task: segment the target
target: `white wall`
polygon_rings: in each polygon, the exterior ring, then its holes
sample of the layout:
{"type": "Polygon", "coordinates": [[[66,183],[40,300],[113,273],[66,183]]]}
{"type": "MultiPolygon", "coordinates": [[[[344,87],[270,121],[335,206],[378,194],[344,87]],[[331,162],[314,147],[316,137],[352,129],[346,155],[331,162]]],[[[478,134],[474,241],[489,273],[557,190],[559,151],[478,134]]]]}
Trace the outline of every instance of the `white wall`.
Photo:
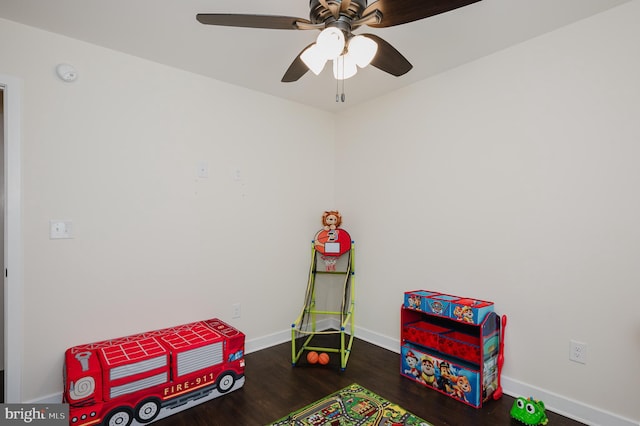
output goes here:
{"type": "Polygon", "coordinates": [[[29,401],[60,392],[62,355],[69,346],[217,316],[242,329],[250,339],[287,329],[297,314],[304,297],[309,257],[309,242],[319,227],[322,211],[333,207],[333,191],[318,191],[323,187],[333,188],[334,140],[309,129],[323,127],[333,136],[333,117],[326,113],[0,19],[0,73],[20,77],[24,83],[23,116],[24,356],[22,400],[29,401]],[[72,220],[74,239],[50,241],[48,227],[51,220],[72,220]],[[53,72],[59,62],[70,62],[80,72],[76,83],[62,83],[53,72]],[[321,183],[309,164],[329,165],[321,183]],[[231,304],[242,303],[242,318],[231,319],[231,304]],[[197,177],[197,167],[207,162],[209,178],[197,177]]]}
{"type": "Polygon", "coordinates": [[[499,314],[508,314],[505,375],[513,381],[637,422],[640,418],[636,387],[640,381],[640,283],[640,142],[640,57],[638,53],[640,1],[635,2],[427,80],[350,111],[338,121],[337,203],[346,217],[357,218],[350,228],[358,237],[358,325],[399,340],[399,308],[404,290],[429,289],[494,301],[499,314]],[[568,360],[570,338],[588,344],[586,366],[568,360]],[[369,123],[353,128],[353,123],[369,123]]]}

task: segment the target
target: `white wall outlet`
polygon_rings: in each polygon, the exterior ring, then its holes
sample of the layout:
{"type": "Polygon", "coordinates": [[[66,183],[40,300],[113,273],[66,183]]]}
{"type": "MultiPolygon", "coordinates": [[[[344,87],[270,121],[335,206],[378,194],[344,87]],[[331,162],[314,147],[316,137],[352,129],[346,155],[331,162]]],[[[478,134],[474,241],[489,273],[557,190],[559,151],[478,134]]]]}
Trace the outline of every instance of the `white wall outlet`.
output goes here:
{"type": "Polygon", "coordinates": [[[586,343],[570,340],[570,352],[569,359],[572,361],[584,364],[586,364],[587,351],[587,347],[586,343]]]}
{"type": "Polygon", "coordinates": [[[236,303],[232,305],[232,318],[236,319],[241,317],[241,305],[240,303],[236,303]]]}

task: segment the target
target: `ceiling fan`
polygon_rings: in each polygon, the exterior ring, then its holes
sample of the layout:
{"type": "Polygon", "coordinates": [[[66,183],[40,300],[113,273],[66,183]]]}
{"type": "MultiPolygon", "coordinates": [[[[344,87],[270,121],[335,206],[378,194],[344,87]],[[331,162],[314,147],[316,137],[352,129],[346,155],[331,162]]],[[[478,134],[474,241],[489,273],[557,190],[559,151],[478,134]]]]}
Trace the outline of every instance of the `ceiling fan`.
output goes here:
{"type": "Polygon", "coordinates": [[[377,35],[371,34],[356,35],[352,32],[364,25],[375,28],[383,28],[404,24],[446,12],[475,3],[481,0],[309,0],[310,8],[309,19],[274,15],[211,13],[197,14],[196,18],[200,23],[208,25],[270,29],[297,30],[321,30],[317,41],[305,47],[290,65],[282,78],[281,82],[293,82],[298,80],[309,70],[319,75],[326,62],[333,59],[334,77],[339,80],[343,80],[355,74],[357,67],[362,68],[369,64],[394,76],[400,76],[411,70],[412,65],[404,56],[391,45],[377,35]]]}

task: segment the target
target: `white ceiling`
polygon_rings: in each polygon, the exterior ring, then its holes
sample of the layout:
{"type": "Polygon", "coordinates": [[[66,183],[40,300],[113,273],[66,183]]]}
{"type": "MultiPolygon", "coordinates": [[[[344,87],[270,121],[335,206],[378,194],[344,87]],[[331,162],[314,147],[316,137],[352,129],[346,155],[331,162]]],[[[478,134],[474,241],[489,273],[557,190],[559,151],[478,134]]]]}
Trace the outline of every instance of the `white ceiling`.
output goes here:
{"type": "Polygon", "coordinates": [[[309,72],[295,83],[280,83],[282,76],[290,64],[303,48],[315,40],[318,31],[295,31],[221,27],[202,25],[195,20],[196,13],[237,13],[282,15],[308,18],[308,0],[6,0],[0,0],[0,17],[116,50],[241,86],[329,111],[339,111],[463,64],[619,5],[631,0],[486,0],[443,14],[412,23],[383,29],[361,28],[356,33],[375,33],[390,43],[412,63],[414,68],[404,76],[394,77],[373,67],[360,70],[356,76],[345,81],[346,103],[335,103],[336,83],[328,66],[318,77],[309,72]]]}

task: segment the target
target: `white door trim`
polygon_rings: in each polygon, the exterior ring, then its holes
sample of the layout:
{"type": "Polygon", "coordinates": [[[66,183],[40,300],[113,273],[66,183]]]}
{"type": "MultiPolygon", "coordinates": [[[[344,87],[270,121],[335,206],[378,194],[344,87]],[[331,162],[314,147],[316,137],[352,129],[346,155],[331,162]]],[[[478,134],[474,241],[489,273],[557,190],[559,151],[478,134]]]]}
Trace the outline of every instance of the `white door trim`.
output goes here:
{"type": "Polygon", "coordinates": [[[4,280],[4,319],[5,333],[4,358],[5,364],[4,387],[4,403],[16,403],[21,402],[22,386],[23,316],[23,263],[21,198],[21,128],[22,106],[22,81],[16,78],[0,74],[0,84],[4,91],[4,117],[5,121],[4,132],[5,160],[4,168],[5,184],[5,230],[4,249],[6,274],[3,270],[4,280]]]}

